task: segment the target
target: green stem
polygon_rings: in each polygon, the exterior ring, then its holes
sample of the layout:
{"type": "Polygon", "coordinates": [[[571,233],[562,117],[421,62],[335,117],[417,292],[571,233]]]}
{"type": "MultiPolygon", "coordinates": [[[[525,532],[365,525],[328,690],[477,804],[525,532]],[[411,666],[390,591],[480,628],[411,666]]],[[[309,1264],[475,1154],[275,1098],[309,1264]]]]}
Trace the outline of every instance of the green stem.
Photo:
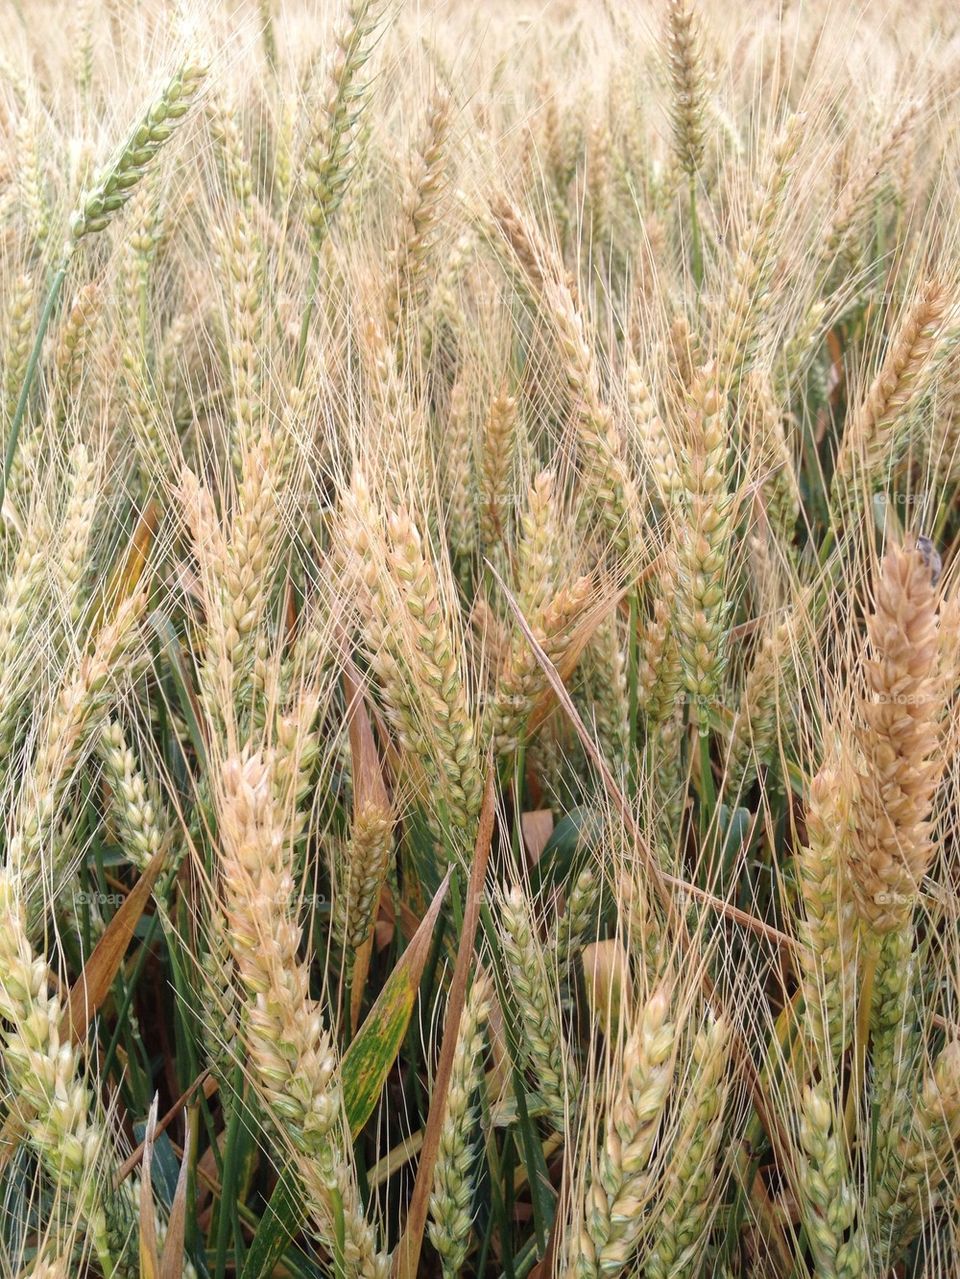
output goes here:
{"type": "Polygon", "coordinates": [[[3,505],[7,485],[15,458],[20,432],[42,349],[44,338],[59,297],[72,258],[72,250],[68,250],[57,269],[48,291],[40,317],[33,347],[31,351],[7,440],[2,473],[0,473],[0,510],[3,505]]]}
{"type": "Polygon", "coordinates": [[[315,249],[311,256],[307,286],[307,298],[303,313],[299,338],[296,363],[295,383],[298,388],[302,385],[305,369],[307,345],[312,318],[315,307],[320,263],[319,252],[315,249]]]}
{"type": "Polygon", "coordinates": [[[221,1183],[221,1192],[217,1217],[215,1279],[225,1279],[228,1247],[231,1233],[231,1221],[237,1200],[234,1193],[239,1169],[239,1140],[243,1118],[243,1089],[244,1079],[242,1066],[238,1064],[235,1069],[229,1101],[231,1112],[229,1117],[221,1183]]]}
{"type": "Polygon", "coordinates": [[[638,714],[639,696],[639,591],[633,591],[630,596],[629,605],[628,666],[628,772],[631,794],[636,796],[638,781],[639,753],[638,714]]]}
{"type": "Polygon", "coordinates": [[[698,292],[702,286],[703,276],[702,241],[697,207],[696,190],[696,178],[691,175],[689,187],[689,206],[691,226],[691,238],[692,272],[698,292]]]}
{"type": "Polygon", "coordinates": [[[345,1279],[346,1273],[345,1253],[346,1239],[345,1218],[343,1201],[339,1192],[331,1187],[330,1196],[333,1221],[334,1245],[334,1271],[335,1279],[345,1279]]]}
{"type": "Polygon", "coordinates": [[[716,805],[716,794],[714,786],[710,753],[710,735],[705,724],[698,722],[696,729],[699,742],[700,780],[700,819],[701,838],[705,838],[711,827],[716,805]]]}
{"type": "Polygon", "coordinates": [[[844,1118],[848,1147],[852,1145],[865,1087],[867,1047],[870,1035],[875,979],[879,956],[879,947],[871,937],[868,942],[864,962],[860,994],[854,1031],[852,1074],[844,1118]]]}

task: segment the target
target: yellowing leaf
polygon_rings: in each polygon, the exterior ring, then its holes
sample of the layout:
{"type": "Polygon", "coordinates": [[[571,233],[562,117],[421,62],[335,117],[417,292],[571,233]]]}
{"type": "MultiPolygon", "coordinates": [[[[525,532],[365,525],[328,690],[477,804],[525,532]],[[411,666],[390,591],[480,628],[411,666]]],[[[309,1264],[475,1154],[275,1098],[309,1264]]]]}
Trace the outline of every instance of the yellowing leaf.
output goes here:
{"type": "Polygon", "coordinates": [[[351,1133],[356,1136],[372,1113],[406,1033],[440,910],[448,888],[450,875],[448,871],[419,927],[400,960],[389,977],[363,1024],[344,1055],[341,1064],[341,1083],[346,1115],[351,1133]]]}

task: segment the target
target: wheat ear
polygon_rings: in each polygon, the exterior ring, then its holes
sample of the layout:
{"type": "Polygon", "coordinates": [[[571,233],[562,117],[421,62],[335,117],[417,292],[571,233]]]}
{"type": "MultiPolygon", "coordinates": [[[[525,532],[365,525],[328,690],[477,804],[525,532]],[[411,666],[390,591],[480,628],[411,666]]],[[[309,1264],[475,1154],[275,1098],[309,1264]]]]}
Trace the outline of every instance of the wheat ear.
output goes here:
{"type": "Polygon", "coordinates": [[[401,225],[388,272],[389,281],[385,309],[390,331],[395,338],[399,337],[402,320],[422,298],[439,225],[440,208],[446,184],[446,164],[452,105],[449,94],[441,89],[434,96],[430,104],[422,138],[414,159],[413,173],[403,201],[401,225]]]}
{"type": "Polygon", "coordinates": [[[185,60],[147,111],[119,153],[95,181],[91,189],[83,196],[79,207],[71,219],[70,230],[71,239],[75,243],[87,235],[102,231],[127,201],[162,147],[182,123],[202,86],[207,73],[207,66],[194,56],[185,60]]]}
{"type": "Polygon", "coordinates": [[[770,763],[781,723],[782,707],[790,704],[792,667],[791,662],[795,655],[795,625],[792,617],[788,617],[763,635],[750,667],[730,734],[725,770],[725,785],[730,795],[740,794],[749,787],[760,768],[770,763]]]}
{"type": "Polygon", "coordinates": [[[315,252],[319,252],[328,233],[331,221],[342,201],[351,171],[351,150],[352,136],[368,95],[367,88],[358,78],[371,53],[373,38],[381,13],[381,5],[373,0],[352,0],[347,7],[345,20],[337,35],[323,90],[311,108],[308,120],[306,147],[303,163],[307,202],[305,214],[315,252]]]}
{"type": "Polygon", "coordinates": [[[481,973],[474,981],[462,1013],[441,1130],[429,1207],[429,1238],[440,1257],[443,1279],[453,1279],[461,1274],[467,1255],[472,1224],[471,1206],[474,1191],[470,1144],[477,1116],[472,1097],[483,1084],[484,1027],[490,1010],[491,994],[488,979],[481,973]]]}
{"type": "Polygon", "coordinates": [[[113,1275],[115,1262],[109,1242],[107,1222],[99,1192],[98,1162],[104,1147],[104,1133],[90,1117],[97,1112],[93,1093],[80,1077],[77,1048],[61,1032],[65,1010],[59,996],[46,994],[50,976],[46,962],[35,954],[28,937],[26,912],[9,867],[0,870],[0,1012],[7,1028],[3,1035],[4,1063],[8,1091],[24,1121],[29,1142],[37,1152],[61,1194],[68,1196],[75,1212],[85,1222],[104,1273],[113,1275]]]}
{"type": "Polygon", "coordinates": [[[663,989],[649,998],[624,1046],[621,1077],[608,1103],[603,1144],[587,1190],[584,1226],[580,1233],[575,1268],[578,1279],[595,1279],[627,1269],[643,1227],[643,1207],[650,1193],[649,1164],[672,1083],[675,1031],[669,1019],[670,999],[663,989]]]}
{"type": "Polygon", "coordinates": [[[892,546],[883,557],[875,582],[873,610],[867,621],[870,649],[865,665],[866,694],[862,703],[859,741],[863,766],[848,864],[859,916],[878,934],[895,929],[908,922],[934,851],[930,835],[930,806],[943,765],[938,726],[943,706],[937,590],[923,542],[914,545],[892,546]]]}
{"type": "Polygon", "coordinates": [[[693,1067],[688,1090],[680,1116],[680,1127],[666,1180],[662,1212],[657,1223],[653,1247],[646,1261],[645,1275],[650,1279],[685,1279],[696,1274],[709,1232],[711,1195],[716,1193],[715,1167],[723,1134],[727,1088],[729,1025],[722,1019],[711,1019],[696,1035],[691,1052],[693,1067]]]}
{"type": "Polygon", "coordinates": [[[886,1167],[877,1191],[876,1209],[887,1263],[892,1264],[916,1236],[935,1205],[941,1185],[950,1177],[960,1133],[960,1044],[952,1040],[943,1049],[925,1079],[911,1122],[899,1136],[895,1156],[886,1167]]]}
{"type": "Polygon", "coordinates": [[[717,692],[725,666],[725,628],[728,605],[726,594],[726,575],[733,503],[727,489],[727,438],[725,413],[712,367],[701,372],[690,394],[689,440],[683,465],[687,527],[680,545],[676,621],[683,678],[702,729],[706,731],[709,707],[717,692]]]}
{"type": "Polygon", "coordinates": [[[907,309],[891,339],[882,365],[866,395],[847,423],[836,462],[832,487],[833,500],[842,508],[850,507],[859,500],[862,490],[871,491],[884,472],[884,468],[895,461],[906,435],[909,410],[928,387],[940,359],[949,346],[945,341],[951,305],[951,294],[939,280],[930,280],[922,287],[912,305],[907,309]]]}
{"type": "Polygon", "coordinates": [[[249,1061],[270,1108],[299,1156],[298,1165],[314,1212],[318,1215],[325,1241],[335,1247],[335,1219],[343,1213],[346,1257],[351,1272],[368,1279],[386,1279],[386,1260],[377,1252],[372,1230],[363,1217],[354,1180],[342,1148],[341,1101],[335,1078],[336,1056],[318,1004],[310,996],[309,965],[298,956],[302,933],[294,914],[296,899],[290,833],[277,807],[275,779],[270,759],[256,752],[227,759],[222,766],[218,801],[227,938],[245,998],[241,1024],[249,1061]]]}
{"type": "Polygon", "coordinates": [[[840,1121],[834,1110],[827,1086],[822,1082],[805,1090],[800,1110],[799,1142],[803,1153],[799,1166],[797,1184],[804,1222],[818,1274],[836,1279],[860,1279],[867,1259],[863,1231],[857,1225],[857,1198],[850,1179],[847,1155],[840,1121]]]}
{"type": "MultiPolygon", "coordinates": [[[[500,670],[492,714],[492,736],[498,754],[506,754],[516,749],[522,739],[524,727],[538,700],[547,687],[547,680],[525,636],[518,632],[512,639],[500,670]]],[[[536,616],[529,619],[535,635],[553,664],[560,663],[573,644],[576,620],[585,613],[593,593],[593,583],[591,577],[583,577],[569,587],[561,589],[550,603],[536,616]]]]}
{"type": "Polygon", "coordinates": [[[534,934],[534,923],[530,904],[521,888],[515,886],[505,897],[500,918],[500,929],[507,974],[519,1022],[521,1064],[535,1073],[538,1089],[547,1106],[552,1126],[560,1133],[566,1130],[568,1107],[567,1096],[576,1097],[576,1070],[564,1046],[559,1019],[559,1012],[540,946],[534,934]]]}
{"type": "Polygon", "coordinates": [[[669,0],[667,11],[667,37],[666,48],[671,88],[671,114],[675,155],[684,173],[693,179],[699,170],[703,159],[705,128],[705,83],[699,19],[695,6],[684,0],[669,0]]]}
{"type": "Polygon", "coordinates": [[[506,541],[508,529],[510,478],[517,438],[517,403],[514,397],[501,391],[491,402],[485,425],[480,473],[480,530],[482,543],[488,553],[506,541]]]}
{"type": "Polygon", "coordinates": [[[806,810],[806,842],[796,854],[804,909],[803,935],[816,961],[804,971],[805,1020],[823,1061],[827,1048],[831,1060],[841,1055],[852,1033],[856,994],[856,965],[857,925],[856,912],[845,870],[845,856],[850,835],[851,795],[849,780],[836,764],[827,762],[811,781],[806,810]]]}
{"type": "Polygon", "coordinates": [[[43,851],[77,763],[93,741],[97,730],[108,712],[112,677],[134,659],[140,618],[145,604],[144,595],[128,597],[98,631],[92,646],[62,685],[41,732],[39,744],[16,811],[14,831],[8,847],[9,863],[17,868],[25,884],[37,883],[43,851]]]}

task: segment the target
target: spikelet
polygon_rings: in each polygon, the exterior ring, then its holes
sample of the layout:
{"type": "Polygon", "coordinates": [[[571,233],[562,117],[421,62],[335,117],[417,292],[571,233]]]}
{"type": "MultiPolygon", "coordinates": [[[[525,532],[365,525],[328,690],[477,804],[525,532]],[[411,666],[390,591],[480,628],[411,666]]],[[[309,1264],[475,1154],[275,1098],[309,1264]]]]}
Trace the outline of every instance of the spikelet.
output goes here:
{"type": "Polygon", "coordinates": [[[863,921],[879,934],[902,926],[909,920],[933,852],[930,834],[930,805],[943,765],[937,730],[943,706],[938,625],[938,596],[924,544],[890,547],[879,566],[874,589],[873,611],[867,621],[871,655],[865,663],[866,695],[861,707],[859,742],[863,765],[848,864],[857,909],[863,921]]]}
{"type": "Polygon", "coordinates": [[[473,1189],[470,1142],[477,1115],[471,1101],[482,1081],[484,1028],[490,1009],[491,998],[489,980],[481,973],[474,981],[462,1012],[436,1161],[429,1207],[429,1238],[440,1257],[443,1279],[454,1279],[462,1273],[469,1245],[473,1189]]]}
{"type": "Polygon", "coordinates": [[[585,1219],[573,1268],[580,1279],[595,1279],[627,1269],[643,1227],[643,1209],[650,1193],[649,1164],[672,1082],[675,1030],[669,1018],[670,1000],[665,990],[659,990],[649,998],[624,1044],[622,1068],[617,1086],[609,1099],[602,1146],[586,1192],[585,1219]]]}

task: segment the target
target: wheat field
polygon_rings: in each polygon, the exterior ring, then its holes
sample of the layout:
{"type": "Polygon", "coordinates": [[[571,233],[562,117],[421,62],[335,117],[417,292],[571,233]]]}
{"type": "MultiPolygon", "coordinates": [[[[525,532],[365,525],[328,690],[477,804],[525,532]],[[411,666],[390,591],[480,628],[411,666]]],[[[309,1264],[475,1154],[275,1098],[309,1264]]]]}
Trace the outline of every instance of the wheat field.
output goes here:
{"type": "Polygon", "coordinates": [[[960,1273],[960,14],[948,0],[436,0],[3,0],[0,108],[0,1265],[1,1279],[415,1279],[615,1279],[935,1279],[960,1273]]]}

